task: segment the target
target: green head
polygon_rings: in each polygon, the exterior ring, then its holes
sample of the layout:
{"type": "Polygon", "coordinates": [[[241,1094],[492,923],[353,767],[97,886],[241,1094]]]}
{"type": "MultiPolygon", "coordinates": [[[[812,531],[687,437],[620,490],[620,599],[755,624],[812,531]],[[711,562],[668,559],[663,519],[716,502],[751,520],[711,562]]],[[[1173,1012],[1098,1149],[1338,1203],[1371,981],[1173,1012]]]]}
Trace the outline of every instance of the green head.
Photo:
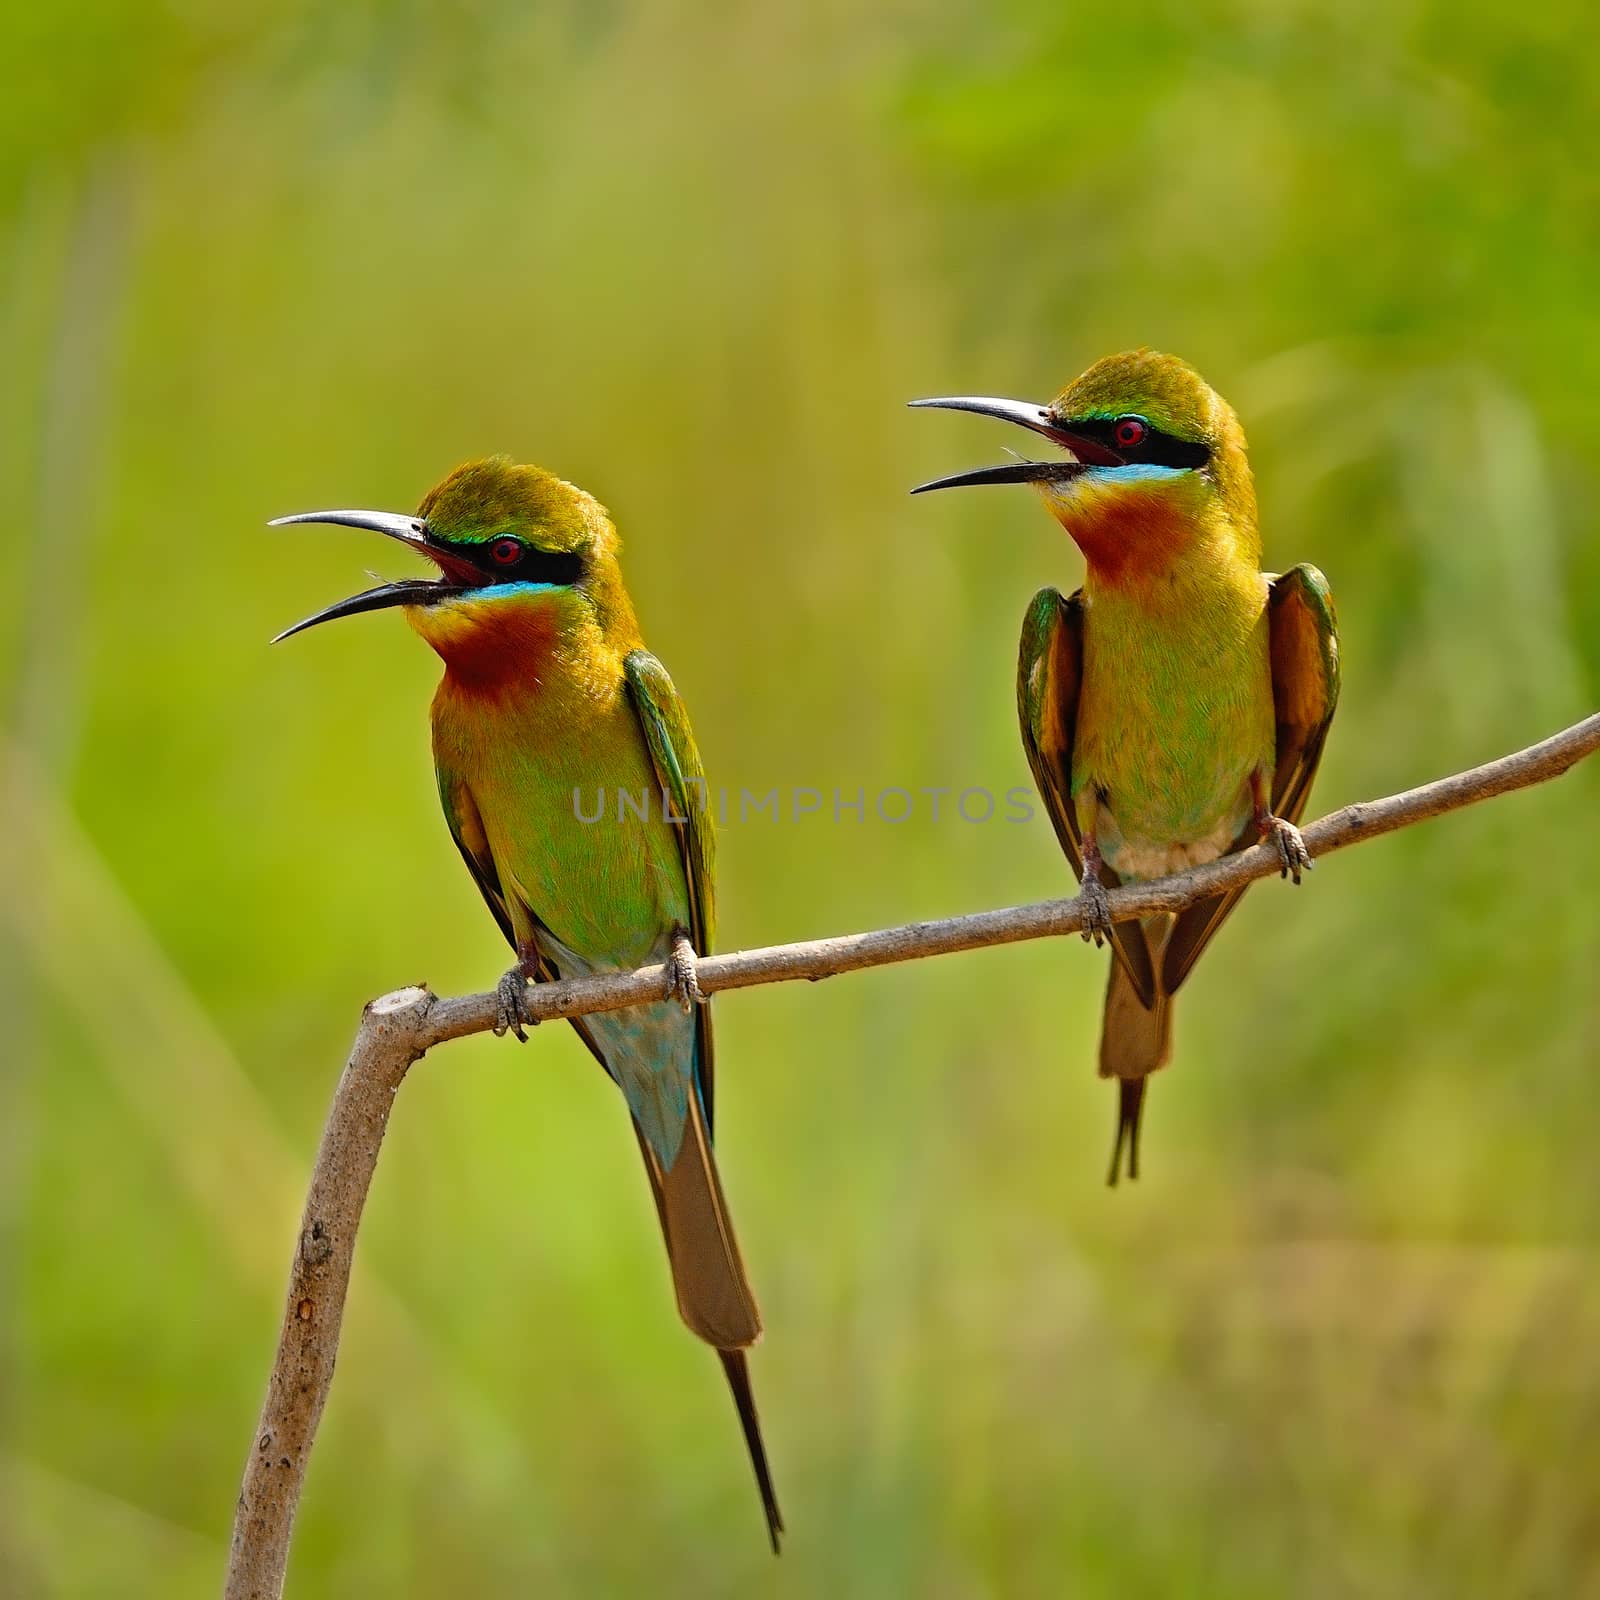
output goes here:
{"type": "Polygon", "coordinates": [[[479,639],[537,611],[572,605],[586,606],[604,629],[634,626],[617,561],[617,535],[603,508],[590,495],[542,469],[495,456],[458,467],[424,497],[415,515],[357,510],[320,511],[278,518],[272,526],[308,522],[361,527],[393,537],[432,561],[439,577],[387,583],[330,606],[279,634],[279,640],[317,624],[367,611],[403,605],[414,627],[444,655],[450,642],[479,639]]]}
{"type": "Polygon", "coordinates": [[[989,397],[950,397],[916,401],[912,405],[971,411],[1016,423],[1050,440],[1069,455],[1045,461],[1022,460],[933,481],[912,492],[963,486],[1023,482],[1037,484],[1052,512],[1084,550],[1092,565],[1123,567],[1161,564],[1208,529],[1222,524],[1247,543],[1255,542],[1255,499],[1243,432],[1231,407],[1184,361],[1148,349],[1100,359],[1046,406],[989,397]]]}

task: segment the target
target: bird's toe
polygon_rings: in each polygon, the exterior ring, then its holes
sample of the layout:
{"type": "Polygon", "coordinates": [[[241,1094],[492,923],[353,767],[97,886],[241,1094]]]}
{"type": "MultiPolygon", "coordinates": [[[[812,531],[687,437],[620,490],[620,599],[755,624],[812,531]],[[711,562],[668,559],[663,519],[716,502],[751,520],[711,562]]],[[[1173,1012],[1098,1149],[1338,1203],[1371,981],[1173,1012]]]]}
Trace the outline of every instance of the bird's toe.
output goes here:
{"type": "Polygon", "coordinates": [[[667,962],[667,985],[665,998],[677,1002],[686,1014],[691,1013],[696,1005],[705,1003],[705,996],[700,987],[697,974],[698,957],[688,936],[680,930],[675,934],[667,962]]]}
{"type": "Polygon", "coordinates": [[[1282,818],[1272,818],[1271,824],[1272,839],[1280,859],[1280,877],[1290,877],[1295,884],[1300,884],[1302,873],[1313,869],[1314,863],[1298,827],[1282,818]]]}
{"type": "Polygon", "coordinates": [[[497,1016],[493,1031],[498,1038],[509,1031],[521,1042],[527,1042],[526,1026],[537,1026],[538,1019],[529,1014],[526,1005],[526,976],[518,966],[504,974],[497,985],[497,1016]]]}
{"type": "Polygon", "coordinates": [[[1086,878],[1082,885],[1078,899],[1083,919],[1081,931],[1084,940],[1101,947],[1111,935],[1112,925],[1108,893],[1095,878],[1086,878]]]}

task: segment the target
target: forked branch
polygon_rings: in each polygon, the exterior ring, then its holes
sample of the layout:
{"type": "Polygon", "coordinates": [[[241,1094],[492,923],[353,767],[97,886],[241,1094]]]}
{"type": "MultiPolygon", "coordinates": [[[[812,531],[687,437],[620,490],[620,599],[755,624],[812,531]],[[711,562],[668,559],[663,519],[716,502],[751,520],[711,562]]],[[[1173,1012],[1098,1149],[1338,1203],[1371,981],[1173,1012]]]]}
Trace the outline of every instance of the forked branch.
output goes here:
{"type": "MultiPolygon", "coordinates": [[[[331,1383],[357,1229],[395,1094],[410,1066],[435,1045],[493,1028],[498,1007],[494,992],[440,1000],[424,988],[407,988],[375,1000],[367,1007],[322,1137],[292,1267],[280,1339],[260,1422],[254,1432],[236,1512],[224,1600],[276,1600],[282,1591],[291,1530],[318,1421],[331,1383]]],[[[698,985],[706,993],[799,979],[816,980],[860,969],[1079,931],[1083,920],[1075,899],[1060,899],[857,934],[705,957],[697,964],[698,985]]],[[[1599,713],[1537,744],[1478,767],[1393,796],[1348,806],[1304,828],[1304,841],[1314,858],[1490,798],[1551,780],[1600,748],[1599,713]]],[[[1156,882],[1116,889],[1108,896],[1114,921],[1176,910],[1280,870],[1276,850],[1260,846],[1156,882]]],[[[527,1011],[539,1019],[571,1017],[661,999],[668,983],[667,968],[657,965],[628,972],[529,986],[527,1011]]]]}

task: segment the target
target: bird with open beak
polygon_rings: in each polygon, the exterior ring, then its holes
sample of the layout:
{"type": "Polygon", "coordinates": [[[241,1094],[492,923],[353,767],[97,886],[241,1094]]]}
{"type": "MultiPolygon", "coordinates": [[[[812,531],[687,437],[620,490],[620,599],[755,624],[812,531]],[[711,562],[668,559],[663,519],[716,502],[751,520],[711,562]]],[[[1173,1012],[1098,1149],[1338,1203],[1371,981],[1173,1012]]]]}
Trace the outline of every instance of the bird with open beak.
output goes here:
{"type": "Polygon", "coordinates": [[[526,983],[665,963],[673,993],[659,1003],[571,1018],[573,1028],[626,1098],[663,1231],[680,1313],[692,1331],[718,1350],[741,1420],[775,1552],[782,1528],[745,1356],[763,1327],[734,1233],[713,1151],[713,1038],[709,1005],[701,1002],[693,967],[713,937],[713,837],[704,772],[683,704],[663,665],[644,648],[618,561],[618,534],[603,507],[586,492],[539,468],[494,457],[459,467],[425,497],[415,515],[339,509],[280,518],[276,524],[331,523],[385,533],[432,562],[440,576],[391,582],[332,605],[278,636],[368,611],[397,607],[445,663],[430,714],[439,794],[454,843],[518,962],[499,983],[499,1028],[526,1039],[526,983]],[[579,795],[595,792],[644,800],[598,816],[580,815],[579,795]]]}
{"type": "Polygon", "coordinates": [[[1263,573],[1254,488],[1242,429],[1231,407],[1188,365],[1173,356],[1144,350],[1103,358],[1046,405],[983,397],[934,397],[913,405],[977,413],[1024,427],[1065,453],[971,471],[923,484],[914,493],[966,486],[1030,483],[1086,559],[1085,583],[1068,598],[1051,586],[1036,594],[1023,623],[1017,691],[1023,741],[1039,792],[1080,885],[1085,938],[1113,944],[1098,1070],[1119,1083],[1119,1108],[1108,1181],[1137,1176],[1145,1082],[1172,1054],[1172,998],[1243,891],[1210,897],[1177,914],[1111,923],[1106,888],[1160,877],[1269,840],[1295,883],[1313,864],[1298,830],[1340,691],[1337,633],[1331,593],[1321,572],[1306,564],[1279,575],[1263,573]]]}

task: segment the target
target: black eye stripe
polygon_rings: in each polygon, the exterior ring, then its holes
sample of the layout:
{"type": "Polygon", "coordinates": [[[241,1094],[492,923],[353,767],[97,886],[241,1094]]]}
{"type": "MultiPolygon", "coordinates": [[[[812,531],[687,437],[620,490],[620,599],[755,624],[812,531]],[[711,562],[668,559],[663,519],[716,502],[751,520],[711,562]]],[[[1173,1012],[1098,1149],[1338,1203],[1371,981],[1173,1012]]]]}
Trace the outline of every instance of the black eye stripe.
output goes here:
{"type": "Polygon", "coordinates": [[[583,576],[585,564],[583,556],[575,552],[550,552],[530,548],[519,563],[505,571],[507,578],[513,581],[540,583],[566,587],[576,584],[583,576]]]}
{"type": "Polygon", "coordinates": [[[449,543],[449,548],[472,563],[490,584],[532,583],[568,587],[578,583],[585,573],[585,559],[581,552],[541,550],[523,543],[520,558],[509,562],[496,560],[494,551],[508,536],[486,542],[464,541],[449,543]]]}
{"type": "Polygon", "coordinates": [[[1143,441],[1136,446],[1126,447],[1117,442],[1115,432],[1120,419],[1089,418],[1064,421],[1061,425],[1065,430],[1091,439],[1124,456],[1129,464],[1152,464],[1192,470],[1205,466],[1212,456],[1209,448],[1201,442],[1179,439],[1151,425],[1143,441]]]}

